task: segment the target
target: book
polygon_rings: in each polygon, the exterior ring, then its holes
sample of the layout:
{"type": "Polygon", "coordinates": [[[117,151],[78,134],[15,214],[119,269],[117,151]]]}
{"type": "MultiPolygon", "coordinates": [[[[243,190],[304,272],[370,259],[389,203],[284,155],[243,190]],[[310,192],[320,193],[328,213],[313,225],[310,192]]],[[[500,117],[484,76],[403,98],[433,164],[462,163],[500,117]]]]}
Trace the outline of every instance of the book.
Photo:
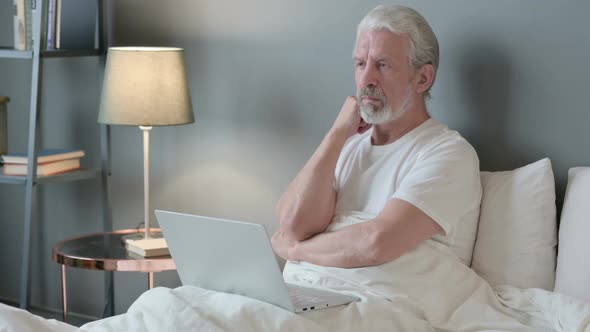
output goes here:
{"type": "Polygon", "coordinates": [[[39,10],[43,10],[41,14],[41,27],[42,27],[40,39],[41,41],[40,46],[41,50],[42,50],[46,49],[47,43],[47,39],[46,41],[47,35],[47,29],[48,23],[47,18],[48,20],[49,1],[46,7],[41,6],[39,10]]]}
{"type": "MultiPolygon", "coordinates": [[[[83,157],[86,153],[82,150],[62,149],[49,149],[38,152],[37,162],[40,164],[57,161],[70,159],[74,159],[83,157]]],[[[15,154],[11,154],[5,155],[0,156],[0,160],[4,163],[11,164],[28,164],[28,157],[26,153],[19,153],[15,154]]]]}
{"type": "Polygon", "coordinates": [[[126,240],[126,247],[129,252],[142,257],[149,257],[166,256],[170,254],[167,244],[164,238],[150,238],[152,239],[130,240],[126,240]]]}
{"type": "MultiPolygon", "coordinates": [[[[80,159],[68,159],[59,161],[41,164],[37,165],[37,176],[44,176],[53,175],[70,171],[75,170],[80,168],[80,159]]],[[[6,175],[27,175],[28,169],[28,164],[9,164],[5,163],[3,166],[3,173],[6,175]]]]}
{"type": "Polygon", "coordinates": [[[54,28],[53,43],[54,49],[58,49],[60,37],[59,37],[61,29],[61,11],[62,1],[60,0],[56,0],[54,11],[53,15],[55,16],[54,28]]]}
{"type": "Polygon", "coordinates": [[[25,0],[25,34],[26,50],[33,50],[34,46],[33,33],[34,26],[33,25],[33,20],[34,14],[36,10],[36,0],[25,0]]]}
{"type": "Polygon", "coordinates": [[[19,50],[26,50],[27,45],[26,44],[26,23],[25,4],[25,0],[13,0],[14,8],[14,16],[13,20],[14,30],[14,49],[19,50]]]}
{"type": "Polygon", "coordinates": [[[55,42],[56,20],[56,0],[49,0],[48,5],[46,19],[46,23],[45,28],[46,26],[45,35],[46,33],[45,42],[45,50],[55,50],[55,42]]]}

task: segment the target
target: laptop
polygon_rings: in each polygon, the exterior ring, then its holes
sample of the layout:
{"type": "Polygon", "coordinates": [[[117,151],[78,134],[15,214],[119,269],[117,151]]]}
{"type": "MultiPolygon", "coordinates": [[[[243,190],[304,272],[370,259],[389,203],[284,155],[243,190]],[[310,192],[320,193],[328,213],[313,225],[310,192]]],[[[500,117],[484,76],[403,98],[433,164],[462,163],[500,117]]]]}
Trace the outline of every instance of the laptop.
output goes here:
{"type": "Polygon", "coordinates": [[[191,285],[215,291],[237,294],[267,302],[296,313],[322,309],[349,303],[359,299],[354,296],[331,291],[289,284],[284,281],[264,225],[156,210],[156,216],[183,285],[191,285]]]}

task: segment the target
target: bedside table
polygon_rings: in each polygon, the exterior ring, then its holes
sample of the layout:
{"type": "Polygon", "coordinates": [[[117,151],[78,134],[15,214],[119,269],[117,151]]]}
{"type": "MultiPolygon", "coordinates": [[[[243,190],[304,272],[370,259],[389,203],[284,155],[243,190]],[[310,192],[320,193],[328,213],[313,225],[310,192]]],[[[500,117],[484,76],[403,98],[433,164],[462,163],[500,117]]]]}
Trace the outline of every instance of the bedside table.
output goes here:
{"type": "MultiPolygon", "coordinates": [[[[148,289],[153,288],[154,277],[152,273],[168,270],[173,270],[176,268],[174,262],[170,256],[153,257],[145,258],[130,254],[126,249],[123,240],[123,236],[129,235],[135,233],[143,233],[145,229],[129,229],[103,233],[98,233],[64,240],[54,246],[52,256],[54,261],[61,264],[62,290],[63,320],[65,323],[67,319],[67,288],[66,267],[68,266],[93,270],[110,271],[121,271],[144,272],[148,273],[148,289]]],[[[112,291],[107,290],[111,306],[111,315],[114,308],[112,291]]],[[[151,232],[159,232],[159,229],[153,228],[151,232]]]]}

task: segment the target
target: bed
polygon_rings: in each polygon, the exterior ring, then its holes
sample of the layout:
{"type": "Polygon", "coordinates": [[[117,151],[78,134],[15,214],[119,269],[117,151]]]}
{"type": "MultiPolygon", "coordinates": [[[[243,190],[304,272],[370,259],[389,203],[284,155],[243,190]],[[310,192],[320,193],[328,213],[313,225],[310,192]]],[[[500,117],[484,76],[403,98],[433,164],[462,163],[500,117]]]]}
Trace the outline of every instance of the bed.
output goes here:
{"type": "MultiPolygon", "coordinates": [[[[584,239],[576,235],[584,232],[583,216],[589,214],[579,196],[587,197],[590,190],[590,168],[578,168],[570,170],[568,186],[561,219],[559,259],[556,259],[557,232],[554,181],[550,161],[545,159],[515,170],[504,172],[482,172],[483,197],[471,268],[465,265],[445,247],[434,241],[428,241],[396,260],[376,267],[349,269],[329,268],[302,262],[288,262],[283,273],[286,280],[292,283],[330,289],[358,296],[362,300],[346,305],[297,315],[272,305],[242,296],[216,292],[189,286],[172,289],[160,287],[145,292],[131,306],[126,313],[86,324],[79,329],[85,331],[272,331],[373,331],[377,330],[412,331],[590,331],[590,295],[584,283],[571,282],[590,275],[575,262],[560,258],[578,255],[584,239]]],[[[47,320],[16,308],[0,305],[0,331],[76,331],[76,327],[53,320],[47,320]]]]}

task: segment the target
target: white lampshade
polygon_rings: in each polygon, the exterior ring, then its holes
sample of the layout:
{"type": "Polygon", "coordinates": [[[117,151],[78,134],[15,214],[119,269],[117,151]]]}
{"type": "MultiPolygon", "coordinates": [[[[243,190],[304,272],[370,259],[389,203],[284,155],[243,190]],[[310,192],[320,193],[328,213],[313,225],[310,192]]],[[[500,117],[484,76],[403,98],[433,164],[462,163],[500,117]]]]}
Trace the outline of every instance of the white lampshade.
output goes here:
{"type": "Polygon", "coordinates": [[[110,47],[108,51],[98,122],[105,124],[145,126],[163,126],[193,123],[194,119],[186,72],[183,48],[142,47],[110,47]]]}

